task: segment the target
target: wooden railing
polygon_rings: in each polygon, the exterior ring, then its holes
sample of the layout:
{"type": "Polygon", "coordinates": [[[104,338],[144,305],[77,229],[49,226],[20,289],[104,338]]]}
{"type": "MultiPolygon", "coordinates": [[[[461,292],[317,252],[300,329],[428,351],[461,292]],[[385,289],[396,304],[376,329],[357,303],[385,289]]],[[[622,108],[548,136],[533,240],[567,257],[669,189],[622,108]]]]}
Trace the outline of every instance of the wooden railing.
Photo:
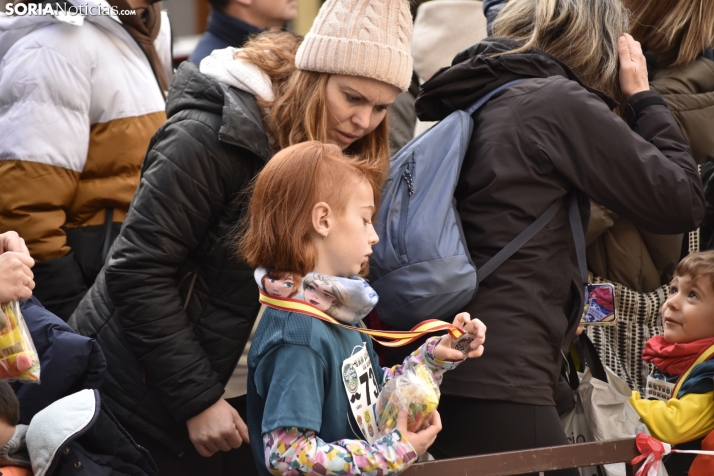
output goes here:
{"type": "Polygon", "coordinates": [[[404,472],[404,476],[508,476],[538,472],[625,462],[628,476],[634,475],[636,468],[629,465],[630,461],[639,455],[634,438],[544,448],[450,459],[415,464],[404,472]]]}

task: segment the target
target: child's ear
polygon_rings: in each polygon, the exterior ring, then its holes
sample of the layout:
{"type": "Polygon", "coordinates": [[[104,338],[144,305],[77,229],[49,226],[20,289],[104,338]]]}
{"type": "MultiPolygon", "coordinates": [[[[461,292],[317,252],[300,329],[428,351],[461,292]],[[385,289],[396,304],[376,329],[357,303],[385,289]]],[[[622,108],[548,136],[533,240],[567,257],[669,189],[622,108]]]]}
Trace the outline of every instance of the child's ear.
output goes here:
{"type": "Polygon", "coordinates": [[[324,202],[319,202],[314,205],[312,212],[312,225],[317,234],[324,238],[328,236],[333,224],[332,221],[332,215],[330,206],[324,202]]]}

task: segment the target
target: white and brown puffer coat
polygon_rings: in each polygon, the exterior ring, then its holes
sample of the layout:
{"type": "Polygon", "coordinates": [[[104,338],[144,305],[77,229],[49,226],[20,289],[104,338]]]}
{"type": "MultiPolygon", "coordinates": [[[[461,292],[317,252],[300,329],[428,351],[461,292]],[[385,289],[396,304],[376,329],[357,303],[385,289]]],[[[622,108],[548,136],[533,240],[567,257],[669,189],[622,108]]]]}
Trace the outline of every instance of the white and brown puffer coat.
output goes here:
{"type": "MultiPolygon", "coordinates": [[[[0,220],[0,232],[15,230],[24,238],[34,259],[38,262],[34,268],[37,296],[49,310],[66,320],[101,268],[106,251],[125,217],[138,183],[141,164],[151,137],[166,119],[164,94],[143,49],[115,15],[61,16],[46,15],[10,16],[1,13],[0,18],[0,220]]],[[[154,45],[166,77],[171,77],[170,29],[168,18],[157,6],[151,13],[160,18],[160,26],[154,45]]],[[[110,8],[106,0],[69,0],[70,5],[110,8]]]]}

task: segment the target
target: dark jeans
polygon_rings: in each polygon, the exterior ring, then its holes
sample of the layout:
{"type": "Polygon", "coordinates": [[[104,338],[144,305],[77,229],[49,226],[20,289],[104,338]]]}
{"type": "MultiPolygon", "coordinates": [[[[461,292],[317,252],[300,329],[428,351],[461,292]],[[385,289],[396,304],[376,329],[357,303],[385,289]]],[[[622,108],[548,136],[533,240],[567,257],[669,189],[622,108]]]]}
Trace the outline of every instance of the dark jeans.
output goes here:
{"type": "MultiPolygon", "coordinates": [[[[130,433],[137,443],[147,449],[152,456],[159,470],[160,476],[234,476],[238,475],[245,476],[259,476],[254,460],[250,445],[245,443],[240,447],[227,452],[220,451],[209,458],[201,456],[192,445],[180,458],[159,442],[139,432],[134,431],[130,433]]],[[[247,422],[246,396],[227,400],[238,412],[243,420],[247,422]]],[[[261,445],[262,441],[253,443],[261,445]]]]}
{"type": "MultiPolygon", "coordinates": [[[[437,459],[451,458],[569,444],[561,425],[560,419],[555,407],[530,405],[502,401],[482,400],[442,395],[438,410],[441,416],[443,428],[429,452],[437,459]]],[[[580,476],[577,468],[557,471],[545,472],[546,476],[580,476]]]]}

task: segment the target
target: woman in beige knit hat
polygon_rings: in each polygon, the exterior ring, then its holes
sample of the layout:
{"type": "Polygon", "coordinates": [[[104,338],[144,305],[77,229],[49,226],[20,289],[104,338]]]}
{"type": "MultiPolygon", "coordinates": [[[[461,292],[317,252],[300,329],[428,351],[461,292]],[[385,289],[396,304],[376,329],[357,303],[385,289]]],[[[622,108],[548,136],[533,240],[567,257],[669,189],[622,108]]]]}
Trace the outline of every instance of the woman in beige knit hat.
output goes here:
{"type": "MultiPolygon", "coordinates": [[[[411,17],[407,0],[327,0],[301,47],[298,37],[286,32],[268,32],[255,37],[241,50],[230,48],[215,51],[199,66],[184,62],[174,75],[167,102],[167,123],[155,134],[144,161],[141,181],[124,224],[95,285],[89,290],[70,322],[79,333],[94,336],[100,342],[107,360],[107,378],[102,388],[103,400],[136,440],[152,454],[161,474],[240,474],[246,476],[256,473],[246,428],[245,369],[237,365],[259,311],[258,292],[250,267],[236,256],[228,233],[245,214],[245,193],[254,177],[278,149],[307,140],[330,142],[387,172],[389,161],[387,108],[410,82],[412,68],[411,49],[411,17]]],[[[380,182],[382,173],[371,179],[380,182]]]]}
{"type": "Polygon", "coordinates": [[[290,33],[271,31],[255,37],[240,49],[231,48],[216,51],[201,63],[201,72],[224,83],[252,93],[265,111],[264,125],[275,151],[306,140],[317,140],[334,143],[366,160],[378,162],[385,173],[388,169],[389,149],[387,108],[394,102],[398,94],[409,87],[413,66],[411,51],[412,23],[408,0],[328,0],[323,5],[311,29],[303,41],[290,33]],[[253,84],[247,84],[246,76],[251,77],[253,84]]]}

